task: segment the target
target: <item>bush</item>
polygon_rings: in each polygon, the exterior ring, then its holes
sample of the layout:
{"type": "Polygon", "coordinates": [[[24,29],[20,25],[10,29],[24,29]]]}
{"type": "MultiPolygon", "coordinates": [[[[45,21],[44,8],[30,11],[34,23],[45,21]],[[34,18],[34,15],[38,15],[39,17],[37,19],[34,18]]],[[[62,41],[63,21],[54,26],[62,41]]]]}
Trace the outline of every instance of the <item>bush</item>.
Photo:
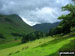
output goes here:
{"type": "Polygon", "coordinates": [[[0,38],[4,39],[5,37],[4,38],[3,34],[0,34],[0,38]]]}
{"type": "Polygon", "coordinates": [[[22,43],[25,43],[29,41],[33,41],[33,40],[41,38],[46,36],[46,34],[42,32],[37,31],[32,33],[31,33],[27,35],[22,38],[22,43]]]}
{"type": "Polygon", "coordinates": [[[75,27],[71,28],[71,31],[74,32],[75,32],[75,27]]]}

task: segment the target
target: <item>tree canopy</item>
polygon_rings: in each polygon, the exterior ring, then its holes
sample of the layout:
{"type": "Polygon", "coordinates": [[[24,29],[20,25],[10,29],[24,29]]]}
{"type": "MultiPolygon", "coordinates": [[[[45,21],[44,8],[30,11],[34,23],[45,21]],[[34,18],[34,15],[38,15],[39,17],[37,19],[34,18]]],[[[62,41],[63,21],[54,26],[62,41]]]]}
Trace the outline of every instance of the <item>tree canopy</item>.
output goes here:
{"type": "Polygon", "coordinates": [[[62,15],[60,17],[57,18],[63,21],[60,22],[59,26],[57,26],[56,28],[50,31],[51,34],[60,34],[60,33],[64,33],[65,35],[66,33],[70,33],[72,28],[74,29],[75,28],[75,0],[73,0],[73,4],[67,4],[67,5],[62,7],[62,11],[67,11],[70,12],[67,15],[62,15]],[[53,32],[52,31],[53,31],[53,32]],[[52,33],[51,32],[52,32],[52,33]]]}

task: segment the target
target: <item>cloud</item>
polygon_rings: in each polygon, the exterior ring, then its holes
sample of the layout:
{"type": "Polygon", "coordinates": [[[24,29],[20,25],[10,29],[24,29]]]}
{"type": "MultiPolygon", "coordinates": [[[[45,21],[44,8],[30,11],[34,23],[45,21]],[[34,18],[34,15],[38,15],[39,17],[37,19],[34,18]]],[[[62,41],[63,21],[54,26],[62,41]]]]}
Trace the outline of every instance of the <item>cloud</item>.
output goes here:
{"type": "Polygon", "coordinates": [[[39,23],[51,23],[59,21],[59,20],[56,18],[62,14],[61,9],[61,7],[69,3],[71,3],[71,1],[69,0],[0,0],[0,14],[18,14],[27,24],[32,25],[39,23]]]}

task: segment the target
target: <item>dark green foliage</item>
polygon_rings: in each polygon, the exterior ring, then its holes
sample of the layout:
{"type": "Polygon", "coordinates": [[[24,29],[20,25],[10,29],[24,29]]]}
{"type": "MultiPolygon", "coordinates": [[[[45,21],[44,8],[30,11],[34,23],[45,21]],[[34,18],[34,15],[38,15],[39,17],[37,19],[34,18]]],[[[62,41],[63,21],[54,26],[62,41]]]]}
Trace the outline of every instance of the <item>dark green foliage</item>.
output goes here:
{"type": "Polygon", "coordinates": [[[21,36],[19,37],[23,36],[22,37],[25,35],[18,33],[12,33],[13,36],[21,36]]]}
{"type": "Polygon", "coordinates": [[[9,53],[8,56],[10,56],[14,53],[9,53]]]}
{"type": "Polygon", "coordinates": [[[58,27],[50,29],[49,35],[53,36],[54,35],[59,34],[63,32],[63,30],[61,26],[58,27]]]}
{"type": "Polygon", "coordinates": [[[41,38],[46,36],[46,34],[42,32],[37,31],[32,33],[31,33],[27,35],[22,38],[22,43],[25,43],[29,41],[33,41],[33,40],[41,38]]]}
{"type": "Polygon", "coordinates": [[[12,23],[13,21],[11,19],[7,18],[5,18],[5,21],[10,22],[12,23]]]}
{"type": "Polygon", "coordinates": [[[69,4],[63,7],[62,8],[63,11],[69,11],[70,13],[69,14],[60,16],[61,17],[57,18],[62,20],[59,25],[60,26],[58,26],[54,29],[52,29],[49,33],[50,35],[54,35],[63,33],[66,34],[72,32],[70,31],[75,32],[73,29],[75,28],[75,4],[69,4]]]}
{"type": "Polygon", "coordinates": [[[75,32],[75,27],[71,28],[71,31],[74,32],[75,32]]]}
{"type": "Polygon", "coordinates": [[[0,38],[4,39],[6,38],[2,35],[4,34],[0,34],[0,38]]]}
{"type": "Polygon", "coordinates": [[[71,32],[71,27],[75,27],[75,3],[74,5],[70,4],[67,5],[63,7],[62,8],[64,12],[66,10],[70,12],[69,14],[60,16],[59,19],[63,19],[60,25],[61,27],[62,25],[62,30],[64,30],[63,34],[64,33],[68,33],[71,32]]]}

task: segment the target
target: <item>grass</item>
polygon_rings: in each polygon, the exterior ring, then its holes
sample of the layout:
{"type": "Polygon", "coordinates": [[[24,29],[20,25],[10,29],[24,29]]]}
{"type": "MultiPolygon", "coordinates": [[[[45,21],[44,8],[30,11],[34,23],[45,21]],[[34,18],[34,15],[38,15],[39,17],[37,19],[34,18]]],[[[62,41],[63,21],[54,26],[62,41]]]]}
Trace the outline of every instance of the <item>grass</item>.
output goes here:
{"type": "Polygon", "coordinates": [[[19,45],[21,44],[21,41],[19,40],[15,41],[13,41],[8,43],[2,44],[0,44],[0,50],[8,48],[19,45]]]}
{"type": "Polygon", "coordinates": [[[51,36],[43,38],[32,41],[30,41],[27,43],[19,45],[21,43],[17,41],[16,42],[12,42],[5,44],[1,44],[0,47],[0,56],[59,56],[59,51],[75,51],[75,37],[71,32],[71,35],[69,34],[62,37],[57,37],[53,36],[55,37],[49,37],[51,36]],[[16,45],[17,45],[17,46],[16,47],[16,45]]]}
{"type": "Polygon", "coordinates": [[[54,38],[50,37],[46,37],[48,38],[42,38],[31,42],[31,41],[27,43],[16,46],[9,48],[5,48],[7,49],[0,50],[0,56],[7,56],[12,54],[13,52],[13,54],[26,50],[30,49],[30,50],[37,47],[37,46],[45,44],[50,41],[54,40],[54,38]],[[28,47],[28,48],[27,49],[27,47],[28,47]]]}
{"type": "MultiPolygon", "coordinates": [[[[61,49],[60,47],[58,51],[57,49],[57,52],[50,54],[48,56],[52,55],[55,56],[59,56],[58,52],[63,51],[67,52],[71,51],[75,51],[75,37],[72,37],[66,41],[63,42],[64,44],[65,45],[61,46],[61,49]]],[[[61,45],[63,44],[61,42],[60,46],[61,45]]]]}
{"type": "Polygon", "coordinates": [[[74,51],[75,49],[74,45],[75,47],[75,37],[46,37],[48,38],[43,38],[33,41],[31,41],[27,43],[20,45],[9,48],[8,48],[1,50],[0,51],[0,56],[59,56],[58,52],[61,51],[66,51],[70,50],[70,49],[74,51]]]}
{"type": "MultiPolygon", "coordinates": [[[[58,56],[60,55],[58,53],[62,47],[65,47],[63,46],[68,44],[68,47],[70,43],[71,45],[71,41],[74,40],[75,42],[75,38],[73,37],[69,38],[68,38],[62,41],[55,43],[52,44],[52,41],[47,42],[50,43],[42,47],[38,46],[38,47],[25,50],[21,51],[18,53],[11,55],[12,56],[55,56],[53,55],[58,56]]],[[[57,40],[59,40],[58,38],[57,40]]],[[[63,39],[63,38],[62,37],[62,39],[63,39]]],[[[72,41],[72,43],[73,43],[73,42],[72,41]]],[[[70,47],[71,49],[71,46],[70,47]]]]}

